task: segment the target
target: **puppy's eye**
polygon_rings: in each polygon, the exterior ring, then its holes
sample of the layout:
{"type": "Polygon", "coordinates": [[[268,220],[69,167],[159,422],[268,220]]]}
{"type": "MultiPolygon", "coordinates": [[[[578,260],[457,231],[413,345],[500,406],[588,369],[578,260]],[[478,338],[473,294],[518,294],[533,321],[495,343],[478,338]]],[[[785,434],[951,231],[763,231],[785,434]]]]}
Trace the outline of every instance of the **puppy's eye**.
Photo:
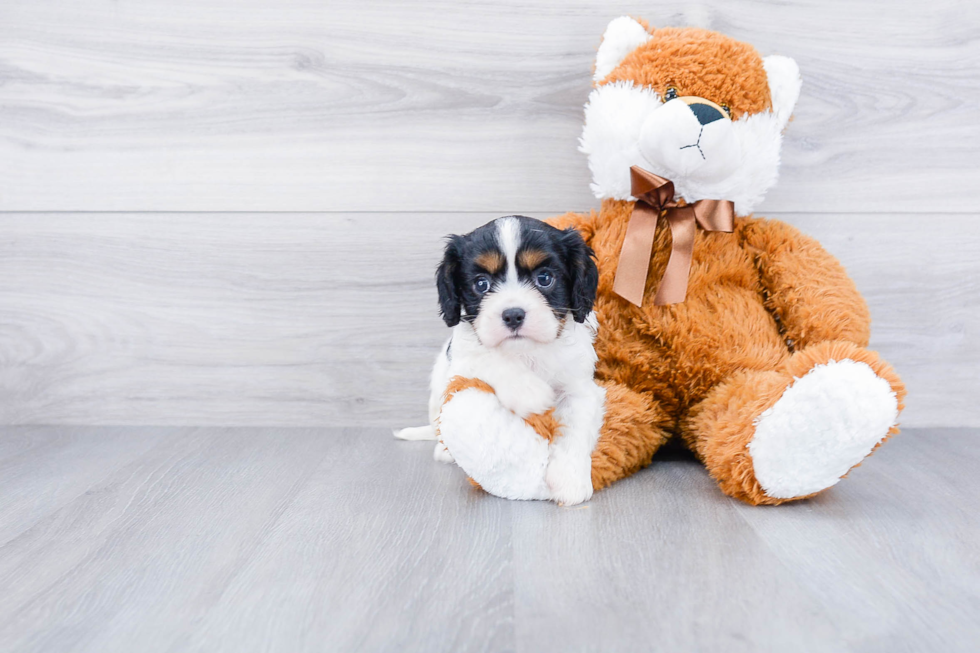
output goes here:
{"type": "Polygon", "coordinates": [[[484,294],[490,290],[490,282],[488,278],[483,276],[480,276],[475,279],[473,283],[473,290],[479,294],[484,294]]]}
{"type": "Polygon", "coordinates": [[[664,97],[664,102],[667,102],[677,98],[678,94],[676,87],[668,87],[665,92],[664,97]]]}
{"type": "Polygon", "coordinates": [[[719,105],[729,118],[730,116],[731,118],[731,111],[729,105],[723,103],[719,105]]]}
{"type": "Polygon", "coordinates": [[[554,283],[554,276],[550,270],[546,269],[542,269],[537,272],[534,279],[535,285],[543,289],[550,288],[554,283]]]}

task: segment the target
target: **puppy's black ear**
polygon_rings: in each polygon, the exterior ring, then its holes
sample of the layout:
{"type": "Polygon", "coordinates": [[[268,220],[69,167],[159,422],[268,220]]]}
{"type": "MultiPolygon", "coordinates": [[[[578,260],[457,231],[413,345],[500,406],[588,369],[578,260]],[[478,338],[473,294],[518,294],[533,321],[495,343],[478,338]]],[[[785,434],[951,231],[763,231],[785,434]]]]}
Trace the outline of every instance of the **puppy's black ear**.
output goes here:
{"type": "Polygon", "coordinates": [[[438,267],[436,275],[436,282],[439,298],[441,315],[448,327],[453,327],[459,323],[461,316],[460,277],[464,245],[464,240],[462,236],[453,235],[448,238],[443,260],[438,267]]]}
{"type": "Polygon", "coordinates": [[[571,307],[574,320],[580,323],[584,322],[588,314],[592,311],[596,296],[598,281],[598,271],[594,258],[594,252],[585,242],[577,230],[573,227],[563,230],[562,241],[571,279],[571,307]]]}

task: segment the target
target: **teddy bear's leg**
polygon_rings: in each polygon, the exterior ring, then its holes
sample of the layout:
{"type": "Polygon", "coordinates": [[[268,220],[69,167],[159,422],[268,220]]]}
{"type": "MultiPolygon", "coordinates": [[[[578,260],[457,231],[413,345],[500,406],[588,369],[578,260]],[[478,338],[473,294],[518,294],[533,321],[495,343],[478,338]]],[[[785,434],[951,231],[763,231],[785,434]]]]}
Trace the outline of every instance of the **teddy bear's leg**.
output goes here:
{"type": "Polygon", "coordinates": [[[553,410],[523,419],[501,405],[493,388],[481,380],[456,376],[447,385],[446,399],[437,418],[438,436],[456,462],[476,484],[489,493],[503,498],[523,500],[531,499],[546,500],[552,498],[545,479],[549,456],[549,444],[560,433],[560,426],[553,415],[553,410]]]}
{"type": "Polygon", "coordinates": [[[896,421],[905,393],[904,386],[891,367],[876,355],[848,341],[821,342],[794,353],[778,369],[769,371],[741,370],[718,385],[692,410],[682,424],[683,438],[702,460],[724,493],[752,504],[774,504],[809,497],[833,485],[891,435],[897,433],[896,421]]]}
{"type": "Polygon", "coordinates": [[[599,381],[606,390],[605,416],[598,441],[592,455],[592,481],[594,490],[602,489],[615,481],[630,475],[649,464],[654,454],[670,437],[667,430],[673,422],[650,395],[634,391],[620,384],[599,381]]]}

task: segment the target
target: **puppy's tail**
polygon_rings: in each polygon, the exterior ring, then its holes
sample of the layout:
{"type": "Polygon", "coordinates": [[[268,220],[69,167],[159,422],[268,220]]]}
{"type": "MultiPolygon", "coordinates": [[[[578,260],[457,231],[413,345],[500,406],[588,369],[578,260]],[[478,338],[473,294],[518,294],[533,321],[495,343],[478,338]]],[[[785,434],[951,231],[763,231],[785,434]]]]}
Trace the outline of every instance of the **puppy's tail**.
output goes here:
{"type": "Polygon", "coordinates": [[[436,440],[437,438],[434,426],[430,424],[425,426],[405,428],[397,431],[393,431],[393,437],[404,440],[413,441],[436,440]]]}

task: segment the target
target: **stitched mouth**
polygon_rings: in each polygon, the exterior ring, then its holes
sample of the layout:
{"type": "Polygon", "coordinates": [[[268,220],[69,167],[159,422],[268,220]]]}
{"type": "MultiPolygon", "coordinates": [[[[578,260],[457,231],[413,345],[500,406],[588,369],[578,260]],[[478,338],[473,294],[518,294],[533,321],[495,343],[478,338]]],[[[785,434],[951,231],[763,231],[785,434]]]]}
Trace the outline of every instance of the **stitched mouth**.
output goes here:
{"type": "Polygon", "coordinates": [[[700,129],[697,141],[693,144],[688,145],[680,147],[679,149],[682,150],[694,147],[696,148],[702,157],[702,159],[706,160],[706,158],[703,151],[700,147],[700,140],[703,134],[704,126],[702,125],[700,129]]]}

